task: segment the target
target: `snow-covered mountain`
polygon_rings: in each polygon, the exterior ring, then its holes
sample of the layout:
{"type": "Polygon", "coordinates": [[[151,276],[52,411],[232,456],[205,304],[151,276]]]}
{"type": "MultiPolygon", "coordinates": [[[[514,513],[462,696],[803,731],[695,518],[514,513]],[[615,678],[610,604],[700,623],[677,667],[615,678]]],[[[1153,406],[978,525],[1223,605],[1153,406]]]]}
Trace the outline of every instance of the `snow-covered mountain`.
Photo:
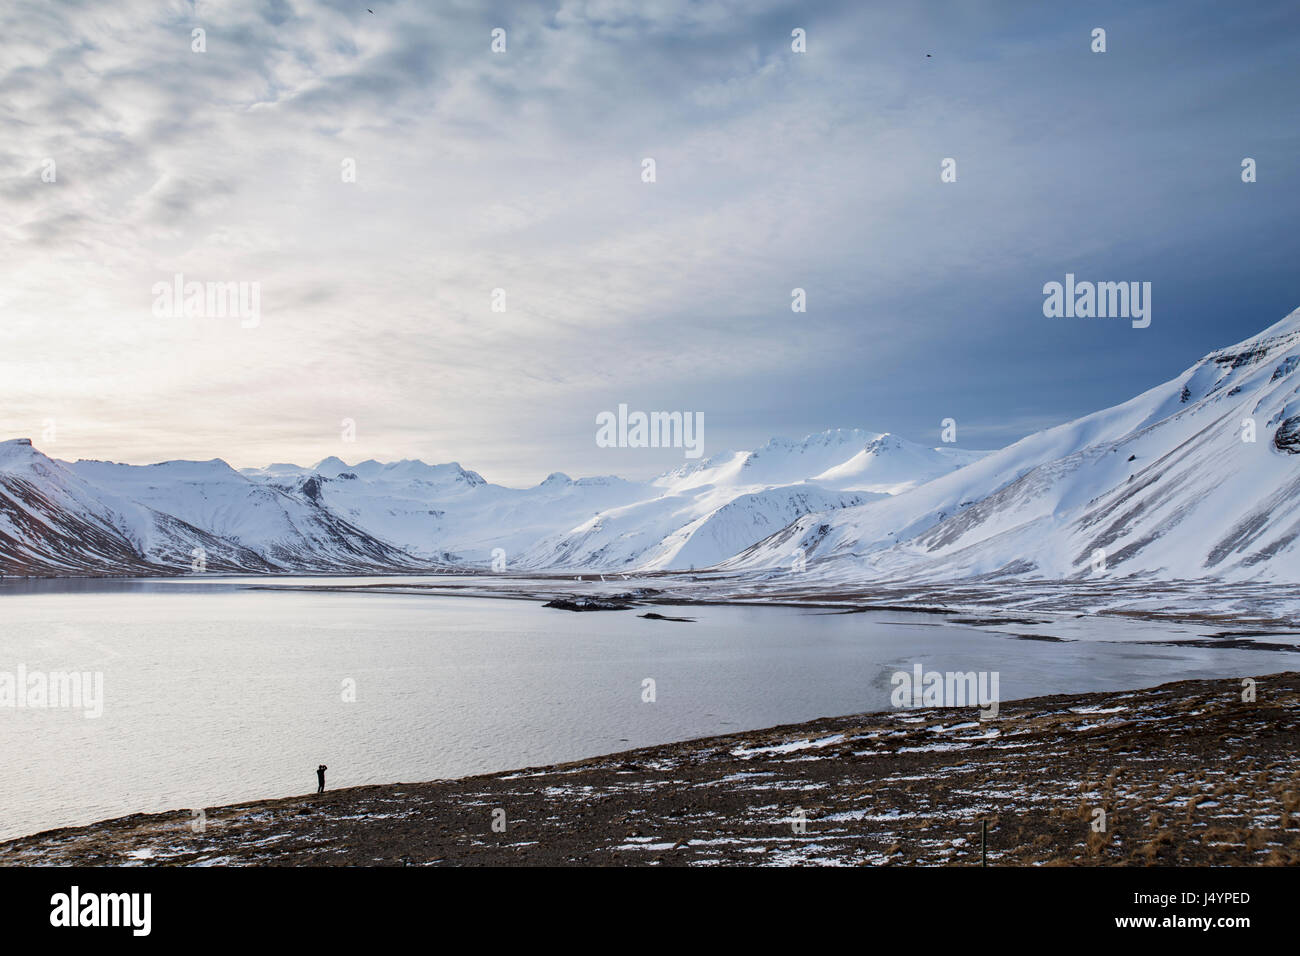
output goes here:
{"type": "Polygon", "coordinates": [[[406,461],[384,464],[370,460],[351,467],[334,457],[295,473],[245,470],[244,475],[288,494],[307,496],[340,517],[359,526],[417,558],[479,566],[490,564],[495,549],[503,550],[511,567],[518,555],[542,538],[581,523],[596,512],[651,494],[649,485],[613,477],[573,479],[555,472],[533,488],[518,489],[487,483],[481,476],[454,463],[437,465],[406,461]]]}
{"type": "Polygon", "coordinates": [[[806,513],[847,507],[905,489],[977,458],[980,453],[924,448],[884,434],[838,429],[795,442],[775,439],[753,452],[726,454],[641,483],[614,477],[572,479],[558,472],[526,490],[494,485],[457,464],[365,461],[352,466],[332,456],[308,468],[286,463],[237,472],[222,461],[174,461],[144,466],[85,460],[69,463],[48,458],[24,439],[0,443],[0,574],[142,574],[187,572],[199,548],[209,571],[409,571],[488,566],[496,553],[504,554],[508,568],[686,568],[727,559],[806,513]]]}
{"type": "Polygon", "coordinates": [[[71,464],[50,459],[34,448],[27,438],[0,443],[0,574],[149,574],[186,572],[200,559],[208,571],[343,571],[412,570],[428,567],[304,497],[287,494],[244,477],[222,462],[170,462],[142,467],[84,460],[71,464]]]}
{"type": "Polygon", "coordinates": [[[248,571],[406,571],[487,566],[502,553],[508,570],[671,570],[701,568],[785,574],[800,554],[810,587],[846,582],[940,582],[979,578],[1072,579],[1098,576],[1300,582],[1300,314],[1299,310],[1257,336],[1209,355],[1176,378],[1122,404],[1030,436],[994,454],[924,447],[884,433],[837,430],[690,463],[649,481],[552,475],[531,489],[497,486],[457,464],[325,460],[310,467],[282,464],[237,472],[220,460],[139,466],[49,459],[24,439],[0,443],[0,574],[172,573],[188,571],[195,549],[202,549],[208,569],[248,571]]]}
{"type": "Polygon", "coordinates": [[[716,565],[804,515],[850,507],[900,492],[980,458],[984,453],[947,448],[928,448],[893,436],[856,430],[830,430],[795,442],[777,438],[750,452],[727,453],[672,471],[653,482],[660,494],[601,512],[571,530],[541,541],[521,557],[521,566],[630,570],[677,570],[716,565]]]}
{"type": "Polygon", "coordinates": [[[787,568],[796,549],[804,549],[809,573],[821,579],[943,581],[982,576],[1049,578],[1145,575],[1150,577],[1300,582],[1300,313],[1299,309],[1270,328],[1234,346],[1211,353],[1181,375],[1122,404],[1033,435],[961,469],[896,496],[832,513],[806,516],[723,564],[732,569],[787,568]]]}

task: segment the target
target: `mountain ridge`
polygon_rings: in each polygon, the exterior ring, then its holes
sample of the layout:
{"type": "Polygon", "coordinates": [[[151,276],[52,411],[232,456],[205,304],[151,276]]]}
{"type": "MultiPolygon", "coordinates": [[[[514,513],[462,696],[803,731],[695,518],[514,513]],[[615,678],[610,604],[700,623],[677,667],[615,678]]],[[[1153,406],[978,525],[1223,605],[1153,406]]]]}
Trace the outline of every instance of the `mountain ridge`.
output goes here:
{"type": "MultiPolygon", "coordinates": [[[[715,561],[755,541],[803,513],[859,503],[867,498],[832,487],[853,484],[852,475],[818,483],[815,474],[883,436],[859,430],[829,430],[800,440],[772,439],[754,452],[732,453],[641,482],[609,475],[574,478],[556,471],[531,488],[517,489],[492,484],[456,462],[429,464],[419,460],[346,462],[331,455],[308,467],[285,463],[236,470],[223,460],[175,460],[139,466],[84,458],[71,463],[45,456],[27,438],[0,442],[0,574],[183,574],[200,563],[209,570],[256,572],[405,572],[487,567],[504,553],[512,569],[587,566],[599,557],[576,543],[589,536],[588,521],[594,516],[617,522],[620,509],[649,506],[659,511],[660,539],[646,540],[643,551],[617,554],[620,568],[635,564],[665,567],[715,561]],[[690,544],[697,534],[715,542],[712,548],[690,544]],[[78,548],[78,534],[94,546],[78,548]]],[[[924,467],[952,467],[970,452],[937,454],[931,462],[913,448],[911,483],[925,479],[924,467]]]]}
{"type": "Polygon", "coordinates": [[[721,565],[735,571],[779,568],[797,548],[826,578],[926,581],[988,577],[1077,578],[1100,575],[1300,581],[1300,446],[1292,446],[1300,419],[1300,309],[1238,344],[1212,351],[1180,375],[1115,406],[1035,434],[904,495],[815,519],[806,516],[721,565]]]}
{"type": "Polygon", "coordinates": [[[1075,580],[1100,576],[1300,582],[1300,309],[1258,333],[1205,355],[1179,375],[1126,401],[1032,434],[994,453],[924,446],[888,433],[834,428],[796,440],[774,438],[750,451],[723,452],[641,482],[609,475],[575,479],[556,471],[529,489],[495,485],[456,462],[431,465],[418,460],[346,462],[332,455],[309,467],[282,463],[237,471],[220,459],[141,465],[49,459],[26,438],[0,442],[0,574],[184,573],[199,552],[210,569],[257,572],[403,572],[493,568],[514,571],[669,571],[702,568],[767,576],[797,571],[818,588],[862,581],[1075,580]]]}

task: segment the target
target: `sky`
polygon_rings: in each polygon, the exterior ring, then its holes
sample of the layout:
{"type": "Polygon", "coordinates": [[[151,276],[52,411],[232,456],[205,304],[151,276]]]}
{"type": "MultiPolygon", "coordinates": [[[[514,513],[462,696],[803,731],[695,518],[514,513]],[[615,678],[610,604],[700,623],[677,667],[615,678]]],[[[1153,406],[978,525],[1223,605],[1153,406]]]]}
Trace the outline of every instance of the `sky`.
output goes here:
{"type": "Polygon", "coordinates": [[[457,461],[502,484],[531,485],[553,471],[645,477],[683,463],[682,449],[599,448],[595,416],[618,407],[703,414],[705,456],[834,428],[862,428],[938,445],[942,420],[955,419],[959,447],[991,448],[1131,397],[1300,308],[1300,7],[1291,2],[1110,4],[833,2],[601,0],[500,5],[480,2],[16,2],[0,6],[0,440],[28,436],[50,456],[140,462],[221,457],[237,467],[324,459],[457,461]],[[1043,286],[1070,273],[1082,280],[1151,282],[1153,321],[1045,317],[1043,286]],[[190,314],[157,301],[178,273],[188,282],[242,284],[258,293],[256,318],[190,314]],[[1256,182],[1241,181],[1245,157],[1256,160],[1256,182]],[[791,311],[793,289],[805,290],[806,312],[791,311]],[[955,159],[956,181],[941,181],[943,160],[955,159]],[[1093,29],[1105,29],[1106,52],[1093,52],[1093,29]]]}

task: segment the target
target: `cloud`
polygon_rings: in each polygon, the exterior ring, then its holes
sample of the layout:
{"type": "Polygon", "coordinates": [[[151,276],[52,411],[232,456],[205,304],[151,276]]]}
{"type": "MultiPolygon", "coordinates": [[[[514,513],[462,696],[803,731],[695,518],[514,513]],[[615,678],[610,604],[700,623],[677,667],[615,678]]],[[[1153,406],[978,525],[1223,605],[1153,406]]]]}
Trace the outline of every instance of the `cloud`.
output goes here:
{"type": "Polygon", "coordinates": [[[1227,22],[1208,5],[1103,6],[1083,16],[1058,10],[825,4],[590,0],[494,8],[478,3],[327,3],[19,3],[0,12],[0,253],[6,264],[0,434],[26,434],[57,409],[64,457],[283,459],[451,456],[499,481],[614,470],[589,435],[595,412],[625,400],[650,408],[703,410],[718,447],[743,445],[738,436],[854,425],[924,438],[954,404],[981,434],[1012,440],[1017,427],[1118,401],[1289,311],[1300,150],[1287,112],[1296,99],[1295,38],[1279,27],[1286,5],[1261,4],[1227,22]],[[1170,303],[1143,341],[1045,323],[1039,289],[1071,268],[1127,278],[1162,277],[1157,300],[1170,303]],[[179,272],[197,280],[260,282],[261,325],[156,319],[149,310],[152,284],[179,272]],[[1093,19],[1108,24],[1111,52],[1097,57],[1086,48],[1093,19]],[[1244,188],[1234,170],[1244,154],[1261,160],[1261,182],[1244,188]],[[338,418],[358,420],[358,445],[337,448],[338,418]],[[958,182],[939,183],[939,160],[957,157],[958,182]],[[790,312],[792,288],[806,289],[809,312],[790,312]],[[790,51],[792,28],[807,30],[808,53],[790,51]],[[507,30],[507,53],[491,53],[491,30],[507,30]],[[58,182],[40,181],[44,159],[57,161],[58,182]],[[657,182],[641,182],[643,158],[656,160],[657,182]],[[191,50],[193,28],[206,29],[206,53],[191,50]],[[490,308],[496,288],[505,289],[507,312],[490,308]],[[1205,291],[1206,272],[1219,272],[1220,292],[1205,291]]]}

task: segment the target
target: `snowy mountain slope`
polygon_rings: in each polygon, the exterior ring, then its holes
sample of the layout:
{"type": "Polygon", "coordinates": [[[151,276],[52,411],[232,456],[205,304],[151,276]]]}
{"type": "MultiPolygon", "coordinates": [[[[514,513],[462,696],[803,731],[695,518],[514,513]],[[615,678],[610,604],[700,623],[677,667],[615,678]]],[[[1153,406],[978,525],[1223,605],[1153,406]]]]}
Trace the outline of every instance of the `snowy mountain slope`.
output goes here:
{"type": "Polygon", "coordinates": [[[698,567],[788,573],[796,553],[806,557],[810,585],[842,581],[946,581],[982,577],[1062,579],[1102,576],[1300,582],[1300,309],[1256,336],[1207,356],[1176,378],[1113,407],[1038,433],[992,454],[920,446],[886,434],[839,429],[690,463],[648,482],[552,475],[531,489],[496,486],[455,463],[322,461],[309,468],[280,464],[239,473],[219,460],[140,466],[50,460],[24,440],[0,443],[0,573],[165,573],[187,569],[193,548],[203,548],[212,570],[426,570],[448,562],[484,566],[503,548],[509,569],[671,570],[698,567]]]}
{"type": "MultiPolygon", "coordinates": [[[[67,467],[89,484],[121,499],[137,502],[217,538],[221,543],[215,548],[205,547],[207,564],[229,560],[224,552],[231,549],[243,554],[250,552],[271,569],[302,571],[327,570],[365,570],[429,567],[322,506],[307,480],[297,494],[249,479],[219,459],[205,462],[177,461],[141,466],[82,460],[67,467]]],[[[147,536],[140,542],[146,552],[151,550],[152,541],[147,536]]],[[[250,563],[239,559],[239,567],[250,563]]]]}
{"type": "Polygon", "coordinates": [[[711,486],[694,494],[669,494],[600,513],[573,529],[542,541],[520,558],[522,568],[560,567],[627,571],[636,570],[687,569],[715,564],[785,526],[801,515],[857,505],[877,496],[869,493],[838,492],[807,483],[740,493],[711,486]]]}
{"type": "Polygon", "coordinates": [[[899,494],[936,477],[976,461],[985,456],[987,452],[958,449],[950,446],[930,448],[906,441],[894,435],[886,434],[874,439],[849,460],[833,466],[813,477],[812,481],[831,487],[884,493],[890,495],[899,494]]]}
{"type": "Polygon", "coordinates": [[[135,509],[129,518],[115,513],[76,477],[35,450],[27,438],[0,442],[0,574],[69,574],[92,573],[100,569],[119,567],[143,574],[153,570],[119,528],[123,525],[147,519],[146,509],[135,509]]]}
{"type": "Polygon", "coordinates": [[[27,439],[0,443],[0,574],[45,574],[164,573],[190,564],[192,549],[202,547],[212,552],[215,569],[271,570],[258,556],[180,520],[87,484],[64,463],[52,461],[33,448],[27,439]]]}
{"type": "Polygon", "coordinates": [[[72,464],[49,459],[24,439],[0,443],[0,574],[158,574],[190,571],[198,548],[208,571],[305,571],[417,569],[418,562],[317,506],[251,482],[221,462],[170,462],[149,467],[83,461],[72,464]]]}
{"type": "Polygon", "coordinates": [[[429,466],[414,462],[426,469],[350,468],[330,478],[316,476],[300,479],[297,486],[316,498],[327,509],[412,555],[478,565],[491,564],[493,549],[502,548],[511,567],[517,555],[544,536],[579,523],[604,508],[620,505],[648,493],[645,485],[611,477],[574,480],[556,472],[532,489],[513,489],[487,483],[474,472],[463,472],[458,465],[429,466]]]}
{"type": "Polygon", "coordinates": [[[684,466],[646,483],[606,476],[575,480],[556,472],[533,488],[515,489],[494,485],[455,463],[432,466],[414,460],[385,464],[371,460],[353,466],[333,457],[308,468],[281,465],[243,472],[244,476],[298,492],[307,484],[326,508],[409,553],[479,566],[490,564],[495,548],[504,551],[508,569],[583,568],[680,568],[722,560],[811,509],[824,510],[865,502],[872,494],[842,494],[865,485],[897,490],[954,468],[977,453],[927,449],[887,435],[857,430],[830,430],[797,442],[776,438],[752,452],[727,453],[684,466]],[[813,476],[839,468],[841,472],[810,485],[813,476]],[[877,458],[898,459],[883,465],[877,458]]]}
{"type": "Polygon", "coordinates": [[[887,433],[878,433],[855,429],[832,429],[797,440],[773,439],[751,452],[727,452],[698,463],[685,465],[656,479],[654,484],[672,494],[703,486],[760,488],[812,481],[842,490],[895,493],[981,458],[989,452],[961,450],[949,447],[929,448],[887,433]]]}
{"type": "Polygon", "coordinates": [[[812,435],[798,442],[775,438],[752,452],[725,453],[693,466],[685,466],[654,480],[661,494],[598,514],[570,531],[542,541],[522,556],[520,566],[621,570],[682,570],[715,564],[760,540],[802,514],[851,507],[907,488],[955,469],[985,453],[932,449],[886,434],[840,429],[812,435]]]}
{"type": "Polygon", "coordinates": [[[722,566],[735,569],[789,566],[792,550],[805,548],[810,569],[830,579],[948,580],[981,575],[1017,575],[1052,578],[1141,574],[1162,578],[1298,581],[1300,574],[1300,316],[1300,310],[1240,344],[1211,353],[1180,376],[1125,403],[1029,437],[964,468],[895,497],[829,515],[806,516],[722,566]]]}
{"type": "Polygon", "coordinates": [[[977,453],[924,448],[891,436],[855,430],[832,430],[797,441],[774,439],[752,452],[726,453],[641,483],[608,476],[575,480],[556,472],[534,487],[521,489],[497,486],[457,464],[364,461],[352,466],[333,456],[309,467],[283,463],[239,472],[222,461],[174,461],[142,466],[83,460],[71,463],[50,460],[24,440],[0,444],[0,573],[173,573],[186,571],[201,547],[209,571],[425,571],[452,563],[483,567],[503,551],[508,568],[687,568],[721,561],[804,515],[857,505],[952,470],[977,453]]]}

